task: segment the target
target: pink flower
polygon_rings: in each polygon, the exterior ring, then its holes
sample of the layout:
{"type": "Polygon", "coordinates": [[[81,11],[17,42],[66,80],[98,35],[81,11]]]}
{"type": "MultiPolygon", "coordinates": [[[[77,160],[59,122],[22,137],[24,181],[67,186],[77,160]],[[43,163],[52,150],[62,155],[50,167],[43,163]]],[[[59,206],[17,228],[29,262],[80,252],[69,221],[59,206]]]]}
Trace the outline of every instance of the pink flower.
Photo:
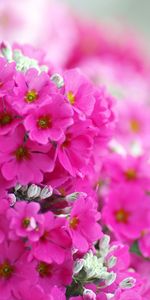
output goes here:
{"type": "Polygon", "coordinates": [[[57,141],[64,136],[64,133],[67,127],[69,127],[73,122],[72,115],[73,113],[70,105],[66,103],[61,95],[57,95],[53,96],[52,101],[50,98],[46,105],[42,106],[34,111],[30,111],[32,112],[26,117],[24,122],[25,128],[29,131],[29,135],[31,139],[41,143],[42,144],[47,144],[49,140],[53,141],[57,141]]]}
{"type": "Polygon", "coordinates": [[[26,184],[30,182],[35,182],[33,183],[41,182],[43,178],[43,172],[48,171],[52,171],[54,162],[47,153],[50,149],[50,145],[46,148],[42,147],[38,143],[30,141],[27,137],[24,128],[20,126],[16,128],[13,134],[6,137],[1,136],[0,139],[1,148],[0,150],[1,172],[5,179],[9,181],[14,179],[18,182],[22,184],[26,184]]]}
{"type": "Polygon", "coordinates": [[[136,239],[140,237],[143,230],[147,228],[148,220],[148,215],[150,208],[149,200],[142,189],[140,187],[131,185],[121,184],[115,188],[110,191],[107,202],[104,206],[102,215],[105,223],[114,233],[117,238],[127,239],[132,240],[136,239]]]}
{"type": "Polygon", "coordinates": [[[53,171],[54,172],[49,173],[45,173],[43,182],[45,183],[43,184],[49,184],[54,188],[58,188],[60,186],[70,178],[70,174],[65,170],[61,164],[58,159],[56,159],[55,163],[55,167],[53,171]]]}
{"type": "Polygon", "coordinates": [[[7,197],[7,189],[13,187],[15,183],[15,180],[11,181],[6,180],[3,176],[1,172],[1,169],[0,172],[0,193],[1,197],[7,197]]]}
{"type": "Polygon", "coordinates": [[[15,64],[14,62],[10,63],[6,63],[8,62],[3,58],[0,57],[0,97],[2,97],[11,93],[14,86],[14,82],[15,68],[15,64]]]}
{"type": "MultiPolygon", "coordinates": [[[[15,296],[15,300],[35,300],[33,299],[40,300],[66,300],[66,298],[64,292],[55,285],[54,284],[49,293],[45,293],[45,292],[40,285],[32,285],[31,282],[27,281],[25,281],[21,283],[23,284],[18,284],[19,286],[19,291],[16,297],[15,296]]],[[[8,300],[12,300],[12,297],[11,299],[8,300]]]]}
{"type": "Polygon", "coordinates": [[[0,245],[5,239],[6,237],[7,239],[9,227],[8,224],[8,220],[6,218],[6,213],[9,206],[9,204],[7,200],[5,199],[1,199],[0,202],[0,245]]]}
{"type": "Polygon", "coordinates": [[[27,259],[22,242],[18,242],[13,242],[0,244],[0,254],[1,252],[0,259],[0,285],[1,299],[3,300],[7,300],[11,298],[9,297],[18,293],[19,283],[20,282],[28,279],[31,278],[33,285],[36,279],[36,272],[35,272],[31,262],[29,263],[28,264],[27,259]]]}
{"type": "Polygon", "coordinates": [[[148,188],[150,182],[149,169],[148,159],[147,155],[144,155],[136,157],[128,155],[124,157],[118,154],[112,154],[105,160],[104,164],[104,168],[106,175],[106,177],[111,179],[111,184],[113,185],[117,184],[121,182],[125,182],[126,184],[131,183],[136,185],[140,185],[144,187],[144,189],[148,188]]]}
{"type": "Polygon", "coordinates": [[[108,95],[104,88],[98,88],[97,90],[96,88],[94,95],[96,100],[95,103],[91,118],[93,125],[97,131],[95,135],[94,140],[93,158],[94,160],[97,165],[97,161],[101,161],[102,153],[102,151],[105,151],[106,147],[106,146],[111,138],[112,138],[115,127],[115,117],[114,113],[112,109],[113,99],[110,95],[108,95]]]}
{"type": "Polygon", "coordinates": [[[73,246],[77,249],[82,252],[86,252],[92,245],[92,244],[102,236],[101,228],[99,224],[96,222],[100,219],[100,215],[97,211],[91,198],[78,198],[80,199],[76,200],[71,211],[70,220],[69,218],[68,225],[68,230],[71,236],[73,242],[73,246]]]}
{"type": "Polygon", "coordinates": [[[70,300],[107,300],[107,298],[105,294],[106,293],[101,293],[101,292],[96,295],[95,293],[89,292],[89,294],[87,293],[86,295],[74,297],[71,297],[70,300]]]}
{"type": "Polygon", "coordinates": [[[130,257],[129,246],[125,245],[124,245],[120,242],[116,241],[116,242],[111,243],[111,249],[112,249],[107,256],[107,260],[109,260],[109,258],[113,256],[117,258],[116,264],[112,267],[113,271],[115,271],[115,273],[127,271],[130,265],[131,261],[130,257]]]}
{"type": "Polygon", "coordinates": [[[43,227],[42,225],[45,217],[39,214],[38,213],[40,209],[40,205],[38,203],[32,202],[30,203],[21,201],[16,203],[14,209],[10,208],[7,214],[10,222],[10,238],[15,240],[16,239],[23,237],[28,238],[30,242],[31,241],[36,241],[39,239],[43,232],[43,227]]]}
{"type": "Polygon", "coordinates": [[[35,263],[35,267],[37,272],[38,278],[38,283],[43,289],[46,293],[50,293],[51,290],[53,286],[57,283],[57,286],[64,289],[66,286],[71,284],[72,280],[72,269],[73,265],[71,260],[69,259],[67,259],[63,264],[59,265],[55,263],[48,264],[48,263],[41,261],[36,261],[35,263]]]}
{"type": "Polygon", "coordinates": [[[149,141],[149,121],[150,123],[149,106],[145,103],[140,103],[128,101],[124,102],[118,109],[118,121],[116,130],[117,138],[122,142],[125,147],[130,148],[134,142],[138,142],[140,146],[144,147],[144,149],[150,146],[149,141]]]}
{"type": "MultiPolygon", "coordinates": [[[[46,61],[45,60],[45,59],[47,56],[44,49],[38,48],[33,45],[33,42],[32,45],[28,43],[24,44],[21,44],[17,42],[14,43],[14,39],[13,42],[12,49],[16,51],[17,50],[19,50],[22,55],[29,58],[33,59],[37,62],[39,66],[47,65],[50,62],[46,61]]],[[[30,1],[34,1],[36,0],[32,0],[30,1]]],[[[26,5],[25,1],[24,4],[25,5],[26,5]]],[[[9,1],[11,0],[7,0],[9,1]]],[[[15,0],[17,1],[19,0],[15,0]]],[[[27,73],[26,74],[27,76],[27,73]]],[[[38,76],[38,73],[37,74],[38,76]]]]}
{"type": "Polygon", "coordinates": [[[131,290],[132,291],[128,290],[130,291],[118,291],[115,296],[115,297],[111,299],[116,300],[136,300],[134,299],[139,300],[144,300],[138,293],[138,292],[131,290]]]}
{"type": "Polygon", "coordinates": [[[24,74],[18,72],[15,79],[16,83],[17,87],[16,85],[15,92],[16,96],[9,100],[9,102],[10,100],[21,115],[22,115],[26,113],[32,109],[34,109],[38,107],[45,102],[50,92],[54,92],[55,88],[54,84],[51,82],[49,77],[47,73],[43,72],[39,74],[37,70],[32,68],[33,69],[30,69],[24,74]]]}
{"type": "Polygon", "coordinates": [[[83,175],[84,173],[84,169],[88,164],[90,157],[92,153],[93,140],[92,136],[93,136],[91,127],[91,123],[87,122],[78,121],[67,130],[65,138],[62,142],[58,149],[58,157],[60,162],[65,169],[73,176],[79,175],[83,175]]]}
{"type": "Polygon", "coordinates": [[[27,281],[22,282],[24,283],[19,284],[19,291],[17,297],[14,299],[21,300],[21,299],[28,300],[34,300],[32,299],[41,300],[53,300],[52,296],[49,294],[45,294],[44,290],[38,285],[31,285],[31,283],[27,281]]]}
{"type": "Polygon", "coordinates": [[[55,299],[60,300],[66,300],[66,298],[64,292],[55,285],[52,289],[51,292],[51,294],[50,294],[52,298],[51,300],[57,300],[55,299]]]}
{"type": "Polygon", "coordinates": [[[110,131],[109,122],[111,125],[111,123],[114,119],[114,114],[112,110],[113,98],[108,94],[107,93],[105,89],[100,87],[96,89],[95,88],[94,96],[96,100],[95,103],[94,108],[92,113],[91,118],[95,126],[99,128],[99,130],[101,129],[106,130],[108,125],[110,131]]]}
{"type": "Polygon", "coordinates": [[[32,255],[40,261],[50,264],[54,262],[58,264],[62,264],[67,256],[70,252],[71,246],[71,240],[68,234],[64,228],[67,221],[63,218],[55,218],[55,217],[52,212],[47,212],[49,213],[44,214],[44,218],[43,227],[44,232],[43,234],[37,242],[33,244],[32,255]]]}
{"type": "Polygon", "coordinates": [[[21,119],[18,114],[15,110],[15,109],[11,107],[11,105],[7,102],[7,98],[4,98],[0,99],[0,134],[7,134],[8,132],[13,131],[18,124],[21,120],[21,119]]]}
{"type": "Polygon", "coordinates": [[[78,113],[80,118],[83,118],[84,115],[89,116],[90,116],[93,110],[95,102],[94,93],[94,88],[91,82],[87,79],[85,75],[84,75],[77,69],[71,69],[73,70],[68,70],[64,72],[65,90],[65,95],[67,99],[72,106],[74,110],[78,113]]]}

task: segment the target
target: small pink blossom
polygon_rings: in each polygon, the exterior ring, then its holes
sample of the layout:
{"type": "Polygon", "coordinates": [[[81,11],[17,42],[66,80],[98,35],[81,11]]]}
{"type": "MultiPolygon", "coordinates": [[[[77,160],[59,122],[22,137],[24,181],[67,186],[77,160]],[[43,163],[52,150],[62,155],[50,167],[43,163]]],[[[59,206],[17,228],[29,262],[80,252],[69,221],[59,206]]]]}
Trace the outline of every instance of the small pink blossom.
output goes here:
{"type": "Polygon", "coordinates": [[[76,200],[73,206],[68,224],[68,230],[71,236],[73,242],[73,246],[77,249],[82,252],[86,252],[91,247],[93,242],[94,242],[102,236],[101,228],[99,224],[98,223],[99,218],[100,220],[100,215],[96,210],[96,208],[93,203],[91,198],[79,198],[81,199],[76,200]]]}
{"type": "Polygon", "coordinates": [[[12,93],[12,90],[14,86],[14,82],[15,68],[15,64],[14,62],[10,63],[7,63],[7,62],[4,58],[0,57],[0,97],[2,97],[6,95],[8,95],[12,93]]]}
{"type": "Polygon", "coordinates": [[[36,241],[39,239],[43,232],[43,228],[42,223],[43,225],[44,216],[43,216],[39,214],[38,213],[40,209],[40,205],[37,203],[32,202],[30,203],[25,202],[21,201],[16,203],[14,208],[12,209],[10,208],[8,212],[8,216],[10,223],[10,235],[11,239],[18,239],[18,237],[27,238],[31,241],[36,241]]]}
{"type": "Polygon", "coordinates": [[[43,72],[39,74],[37,70],[32,68],[33,69],[30,69],[24,74],[18,72],[15,79],[16,83],[15,92],[16,96],[12,99],[10,99],[10,100],[20,114],[23,115],[25,114],[32,109],[39,107],[41,104],[45,103],[45,101],[48,97],[49,93],[54,92],[55,88],[54,84],[51,82],[49,77],[47,73],[43,72]]]}
{"type": "Polygon", "coordinates": [[[17,125],[21,122],[21,119],[17,112],[15,110],[7,101],[7,98],[5,97],[0,99],[0,134],[5,134],[9,133],[9,132],[14,130],[17,125]]]}
{"type": "Polygon", "coordinates": [[[66,131],[66,135],[64,139],[62,141],[57,151],[58,151],[58,157],[60,162],[65,169],[73,176],[84,174],[84,169],[87,165],[89,161],[90,157],[92,153],[93,143],[93,139],[92,137],[93,135],[91,127],[91,123],[79,121],[74,124],[66,131]]]}
{"type": "Polygon", "coordinates": [[[17,183],[18,182],[22,184],[26,184],[33,181],[36,182],[41,182],[43,178],[43,172],[48,171],[52,171],[54,162],[47,154],[51,147],[45,148],[41,147],[39,144],[28,139],[28,137],[26,141],[26,133],[23,127],[19,125],[16,129],[13,134],[6,137],[0,136],[0,142],[1,146],[0,153],[1,168],[2,174],[8,181],[15,179],[17,183]]]}
{"type": "Polygon", "coordinates": [[[11,295],[14,294],[14,295],[18,293],[18,290],[19,286],[18,284],[20,281],[27,280],[31,275],[32,281],[34,283],[36,278],[35,276],[35,272],[33,266],[31,262],[29,264],[28,262],[24,263],[27,258],[24,249],[23,244],[20,242],[15,242],[17,241],[9,243],[6,242],[0,245],[0,254],[1,252],[0,261],[0,285],[1,299],[4,300],[9,300],[11,295]]]}
{"type": "Polygon", "coordinates": [[[143,230],[147,227],[148,221],[148,215],[150,208],[148,198],[140,187],[129,185],[123,184],[116,187],[110,191],[106,204],[104,206],[102,216],[103,214],[103,219],[105,223],[114,233],[116,237],[129,240],[133,240],[140,237],[143,230]]]}
{"type": "Polygon", "coordinates": [[[86,78],[87,77],[81,73],[79,69],[73,69],[64,72],[65,90],[65,96],[67,100],[72,106],[74,110],[78,113],[80,118],[83,118],[84,115],[89,116],[90,116],[93,110],[95,102],[94,94],[94,90],[93,86],[90,81],[86,78]]]}
{"type": "Polygon", "coordinates": [[[35,263],[35,267],[37,272],[38,278],[37,277],[38,283],[43,289],[46,293],[50,293],[51,290],[56,283],[57,283],[57,286],[63,289],[64,289],[64,287],[71,284],[72,280],[72,271],[73,264],[71,260],[69,259],[67,259],[63,264],[59,265],[55,263],[48,264],[48,263],[41,261],[36,261],[35,263]]]}
{"type": "Polygon", "coordinates": [[[46,263],[50,263],[54,262],[58,264],[62,264],[67,256],[70,252],[71,243],[71,239],[68,234],[64,227],[65,227],[66,222],[63,217],[58,219],[50,212],[49,212],[44,215],[43,230],[43,234],[37,242],[33,244],[32,255],[37,259],[46,263]]]}
{"type": "Polygon", "coordinates": [[[64,136],[64,133],[67,127],[69,127],[73,122],[72,115],[73,113],[70,105],[66,103],[65,104],[64,98],[60,95],[56,95],[51,99],[53,100],[49,99],[49,101],[46,105],[42,106],[34,111],[33,111],[26,117],[24,122],[25,128],[29,131],[29,135],[31,139],[38,142],[40,141],[41,144],[46,144],[50,141],[57,141],[64,136]]]}

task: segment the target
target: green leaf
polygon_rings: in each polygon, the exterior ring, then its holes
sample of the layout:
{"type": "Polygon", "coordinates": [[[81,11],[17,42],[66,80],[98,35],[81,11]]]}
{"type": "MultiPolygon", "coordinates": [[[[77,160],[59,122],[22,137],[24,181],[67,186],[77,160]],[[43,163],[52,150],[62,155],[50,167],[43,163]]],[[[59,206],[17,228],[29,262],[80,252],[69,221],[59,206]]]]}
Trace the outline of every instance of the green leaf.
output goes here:
{"type": "Polygon", "coordinates": [[[78,296],[83,294],[83,287],[81,283],[79,282],[77,282],[73,281],[71,285],[67,287],[66,292],[66,296],[68,300],[71,296],[78,296]]]}
{"type": "Polygon", "coordinates": [[[142,256],[142,255],[139,248],[138,241],[137,239],[131,246],[130,248],[130,252],[133,253],[137,254],[138,256],[142,256]]]}

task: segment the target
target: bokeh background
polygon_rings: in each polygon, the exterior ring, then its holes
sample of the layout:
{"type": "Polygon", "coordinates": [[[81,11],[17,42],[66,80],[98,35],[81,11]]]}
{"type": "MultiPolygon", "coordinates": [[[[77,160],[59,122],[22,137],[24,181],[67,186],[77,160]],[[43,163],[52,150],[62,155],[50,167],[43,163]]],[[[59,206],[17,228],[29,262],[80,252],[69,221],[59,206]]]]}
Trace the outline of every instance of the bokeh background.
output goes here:
{"type": "Polygon", "coordinates": [[[149,38],[150,34],[150,0],[83,0],[79,1],[75,0],[64,0],[64,2],[70,5],[74,9],[78,12],[88,17],[93,18],[97,20],[103,20],[107,22],[115,22],[127,24],[136,29],[142,34],[144,34],[145,38],[149,38]]]}
{"type": "MultiPolygon", "coordinates": [[[[35,29],[38,33],[38,26],[42,25],[43,21],[42,14],[48,2],[53,3],[67,4],[76,13],[94,20],[107,22],[105,23],[110,24],[115,22],[119,27],[123,24],[134,29],[138,31],[148,45],[150,46],[149,36],[150,34],[150,0],[54,0],[56,1],[50,0],[0,0],[0,33],[1,39],[3,36],[2,32],[11,25],[10,18],[9,16],[14,14],[14,20],[17,12],[17,18],[21,20],[28,18],[26,25],[19,38],[22,42],[34,39],[35,29]]],[[[51,14],[49,17],[51,18],[51,14]]]]}

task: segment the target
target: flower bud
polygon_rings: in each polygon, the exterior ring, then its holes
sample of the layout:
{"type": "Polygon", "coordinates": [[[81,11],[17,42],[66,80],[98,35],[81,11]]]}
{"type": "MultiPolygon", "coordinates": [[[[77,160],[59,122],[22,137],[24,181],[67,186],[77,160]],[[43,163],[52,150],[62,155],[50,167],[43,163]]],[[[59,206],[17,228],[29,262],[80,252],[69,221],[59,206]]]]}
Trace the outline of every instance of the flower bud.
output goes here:
{"type": "Polygon", "coordinates": [[[12,51],[10,47],[9,48],[9,44],[8,46],[5,42],[2,42],[0,45],[0,50],[2,54],[8,61],[12,61],[12,51]]]}
{"type": "Polygon", "coordinates": [[[96,295],[93,291],[89,289],[85,289],[83,293],[83,299],[86,300],[96,300],[96,295]]]}
{"type": "Polygon", "coordinates": [[[84,259],[79,259],[75,261],[74,268],[73,274],[74,272],[74,274],[78,274],[80,272],[84,265],[84,259]]]}
{"type": "Polygon", "coordinates": [[[15,187],[15,190],[16,192],[21,189],[22,185],[21,187],[21,184],[17,183],[15,187]]]}
{"type": "Polygon", "coordinates": [[[51,196],[53,192],[53,190],[51,186],[46,186],[41,190],[40,197],[41,199],[45,199],[51,196]]]}
{"type": "Polygon", "coordinates": [[[35,198],[39,197],[41,190],[42,189],[38,186],[34,184],[33,184],[28,188],[27,193],[27,197],[30,198],[35,198]]]}
{"type": "Polygon", "coordinates": [[[16,196],[13,194],[9,194],[9,200],[11,208],[12,207],[12,205],[13,207],[16,202],[16,196]]]}
{"type": "Polygon", "coordinates": [[[112,272],[110,272],[110,274],[109,272],[105,281],[105,285],[108,286],[110,286],[116,279],[116,273],[112,272]]]}
{"type": "Polygon", "coordinates": [[[22,186],[21,187],[21,192],[24,193],[27,191],[28,187],[28,185],[24,185],[22,186]]]}
{"type": "Polygon", "coordinates": [[[125,289],[129,289],[135,286],[136,280],[136,279],[132,277],[128,277],[124,279],[120,282],[120,285],[119,283],[120,288],[125,289]]]}
{"type": "Polygon", "coordinates": [[[108,235],[104,235],[101,239],[99,243],[100,251],[99,251],[101,256],[106,257],[109,251],[109,249],[110,237],[108,235]]]}
{"type": "Polygon", "coordinates": [[[109,300],[113,298],[114,300],[114,294],[110,293],[106,293],[107,300],[109,300]]]}
{"type": "Polygon", "coordinates": [[[50,79],[51,79],[51,81],[55,83],[57,87],[58,88],[62,88],[64,85],[64,80],[62,76],[60,74],[56,73],[52,75],[50,79]]]}
{"type": "Polygon", "coordinates": [[[117,261],[117,257],[113,256],[109,257],[109,258],[107,262],[107,267],[110,268],[114,267],[115,266],[117,261]]]}

